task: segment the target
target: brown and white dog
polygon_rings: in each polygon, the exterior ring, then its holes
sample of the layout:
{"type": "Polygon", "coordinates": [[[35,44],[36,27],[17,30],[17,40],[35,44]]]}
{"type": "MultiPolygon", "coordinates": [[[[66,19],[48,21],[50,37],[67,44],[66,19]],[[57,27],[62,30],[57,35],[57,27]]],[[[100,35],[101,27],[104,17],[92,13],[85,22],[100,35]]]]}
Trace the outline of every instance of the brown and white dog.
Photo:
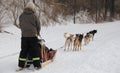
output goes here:
{"type": "Polygon", "coordinates": [[[73,46],[73,51],[74,51],[78,50],[76,49],[80,47],[78,46],[79,44],[79,34],[76,34],[73,46]]]}
{"type": "Polygon", "coordinates": [[[85,45],[89,44],[90,40],[90,37],[93,36],[89,34],[91,33],[86,33],[86,35],[84,37],[84,45],[85,45]]]}
{"type": "Polygon", "coordinates": [[[82,42],[84,34],[76,34],[76,35],[73,46],[74,46],[73,51],[77,51],[81,50],[82,46],[82,42]]]}
{"type": "Polygon", "coordinates": [[[65,44],[65,48],[64,51],[72,49],[73,42],[74,36],[74,34],[69,34],[69,35],[66,33],[64,33],[64,37],[66,38],[65,44]]]}

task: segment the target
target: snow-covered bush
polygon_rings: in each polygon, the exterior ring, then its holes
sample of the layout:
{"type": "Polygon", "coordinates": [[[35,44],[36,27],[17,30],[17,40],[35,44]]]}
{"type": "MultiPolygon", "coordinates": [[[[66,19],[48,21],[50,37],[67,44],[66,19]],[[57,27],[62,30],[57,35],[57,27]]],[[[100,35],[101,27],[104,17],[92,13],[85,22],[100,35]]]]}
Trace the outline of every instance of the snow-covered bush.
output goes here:
{"type": "Polygon", "coordinates": [[[94,23],[94,22],[90,16],[87,10],[85,11],[80,11],[78,14],[77,12],[75,19],[76,17],[76,23],[94,23]]]}

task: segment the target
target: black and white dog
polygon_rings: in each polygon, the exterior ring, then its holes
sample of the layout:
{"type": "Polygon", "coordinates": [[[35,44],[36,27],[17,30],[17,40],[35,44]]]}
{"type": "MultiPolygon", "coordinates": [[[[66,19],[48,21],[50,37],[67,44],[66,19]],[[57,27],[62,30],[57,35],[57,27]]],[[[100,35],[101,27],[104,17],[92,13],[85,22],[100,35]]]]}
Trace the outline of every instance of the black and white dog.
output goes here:
{"type": "Polygon", "coordinates": [[[93,41],[94,37],[94,36],[97,32],[97,30],[93,30],[88,32],[89,33],[91,38],[92,38],[93,41]]]}

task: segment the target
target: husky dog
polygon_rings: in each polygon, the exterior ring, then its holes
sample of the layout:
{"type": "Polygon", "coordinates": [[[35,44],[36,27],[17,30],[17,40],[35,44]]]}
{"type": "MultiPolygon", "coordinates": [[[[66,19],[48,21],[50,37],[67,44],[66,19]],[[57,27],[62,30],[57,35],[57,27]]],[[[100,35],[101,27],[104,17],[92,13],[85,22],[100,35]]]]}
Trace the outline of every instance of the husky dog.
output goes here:
{"type": "Polygon", "coordinates": [[[78,47],[79,43],[79,34],[76,34],[73,46],[73,51],[76,51],[79,46],[78,47]]]}
{"type": "Polygon", "coordinates": [[[84,34],[76,34],[76,35],[73,46],[74,46],[73,51],[77,51],[78,50],[79,52],[79,48],[81,51],[82,46],[82,42],[84,34]]]}
{"type": "Polygon", "coordinates": [[[93,30],[89,32],[90,36],[92,39],[93,41],[94,37],[94,36],[97,32],[97,30],[93,30]]]}
{"type": "Polygon", "coordinates": [[[74,38],[74,34],[69,34],[69,35],[66,33],[64,33],[64,37],[66,38],[65,44],[65,48],[64,51],[72,49],[73,40],[74,38]],[[67,47],[67,48],[66,49],[66,47],[67,47]]]}
{"type": "Polygon", "coordinates": [[[84,38],[84,45],[90,44],[89,43],[91,39],[93,41],[94,40],[94,36],[97,32],[97,30],[92,30],[87,33],[86,34],[84,38]]]}
{"type": "Polygon", "coordinates": [[[84,37],[84,45],[85,45],[89,44],[90,40],[90,35],[91,37],[90,33],[87,33],[84,37]]]}

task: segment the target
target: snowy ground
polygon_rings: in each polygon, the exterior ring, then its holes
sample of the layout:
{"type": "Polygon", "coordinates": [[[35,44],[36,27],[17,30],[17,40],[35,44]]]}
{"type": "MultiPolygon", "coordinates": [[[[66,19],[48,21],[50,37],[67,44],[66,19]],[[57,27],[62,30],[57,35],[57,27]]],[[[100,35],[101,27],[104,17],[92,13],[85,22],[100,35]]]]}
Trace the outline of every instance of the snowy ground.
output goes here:
{"type": "MultiPolygon", "coordinates": [[[[73,24],[58,26],[59,25],[52,27],[53,26],[46,28],[42,27],[41,33],[42,37],[46,40],[46,45],[50,48],[58,49],[57,55],[56,56],[55,61],[39,71],[37,72],[40,73],[120,73],[120,37],[120,28],[119,30],[120,25],[120,21],[116,21],[116,22],[107,23],[99,24],[91,24],[73,24]],[[92,41],[86,46],[83,45],[82,50],[80,51],[75,52],[71,51],[63,51],[63,48],[59,48],[62,47],[64,45],[65,39],[63,36],[64,32],[72,33],[76,34],[77,33],[85,33],[93,29],[97,29],[98,31],[98,32],[95,36],[95,37],[94,41],[92,41]]],[[[8,27],[10,28],[6,28],[3,30],[8,30],[13,33],[15,34],[11,35],[13,34],[0,33],[0,73],[16,73],[15,70],[17,67],[19,52],[21,48],[20,47],[20,30],[15,28],[16,27],[8,27]]],[[[33,71],[29,70],[25,70],[20,72],[18,73],[34,73],[33,71]]],[[[84,42],[83,43],[84,45],[84,42]]]]}

